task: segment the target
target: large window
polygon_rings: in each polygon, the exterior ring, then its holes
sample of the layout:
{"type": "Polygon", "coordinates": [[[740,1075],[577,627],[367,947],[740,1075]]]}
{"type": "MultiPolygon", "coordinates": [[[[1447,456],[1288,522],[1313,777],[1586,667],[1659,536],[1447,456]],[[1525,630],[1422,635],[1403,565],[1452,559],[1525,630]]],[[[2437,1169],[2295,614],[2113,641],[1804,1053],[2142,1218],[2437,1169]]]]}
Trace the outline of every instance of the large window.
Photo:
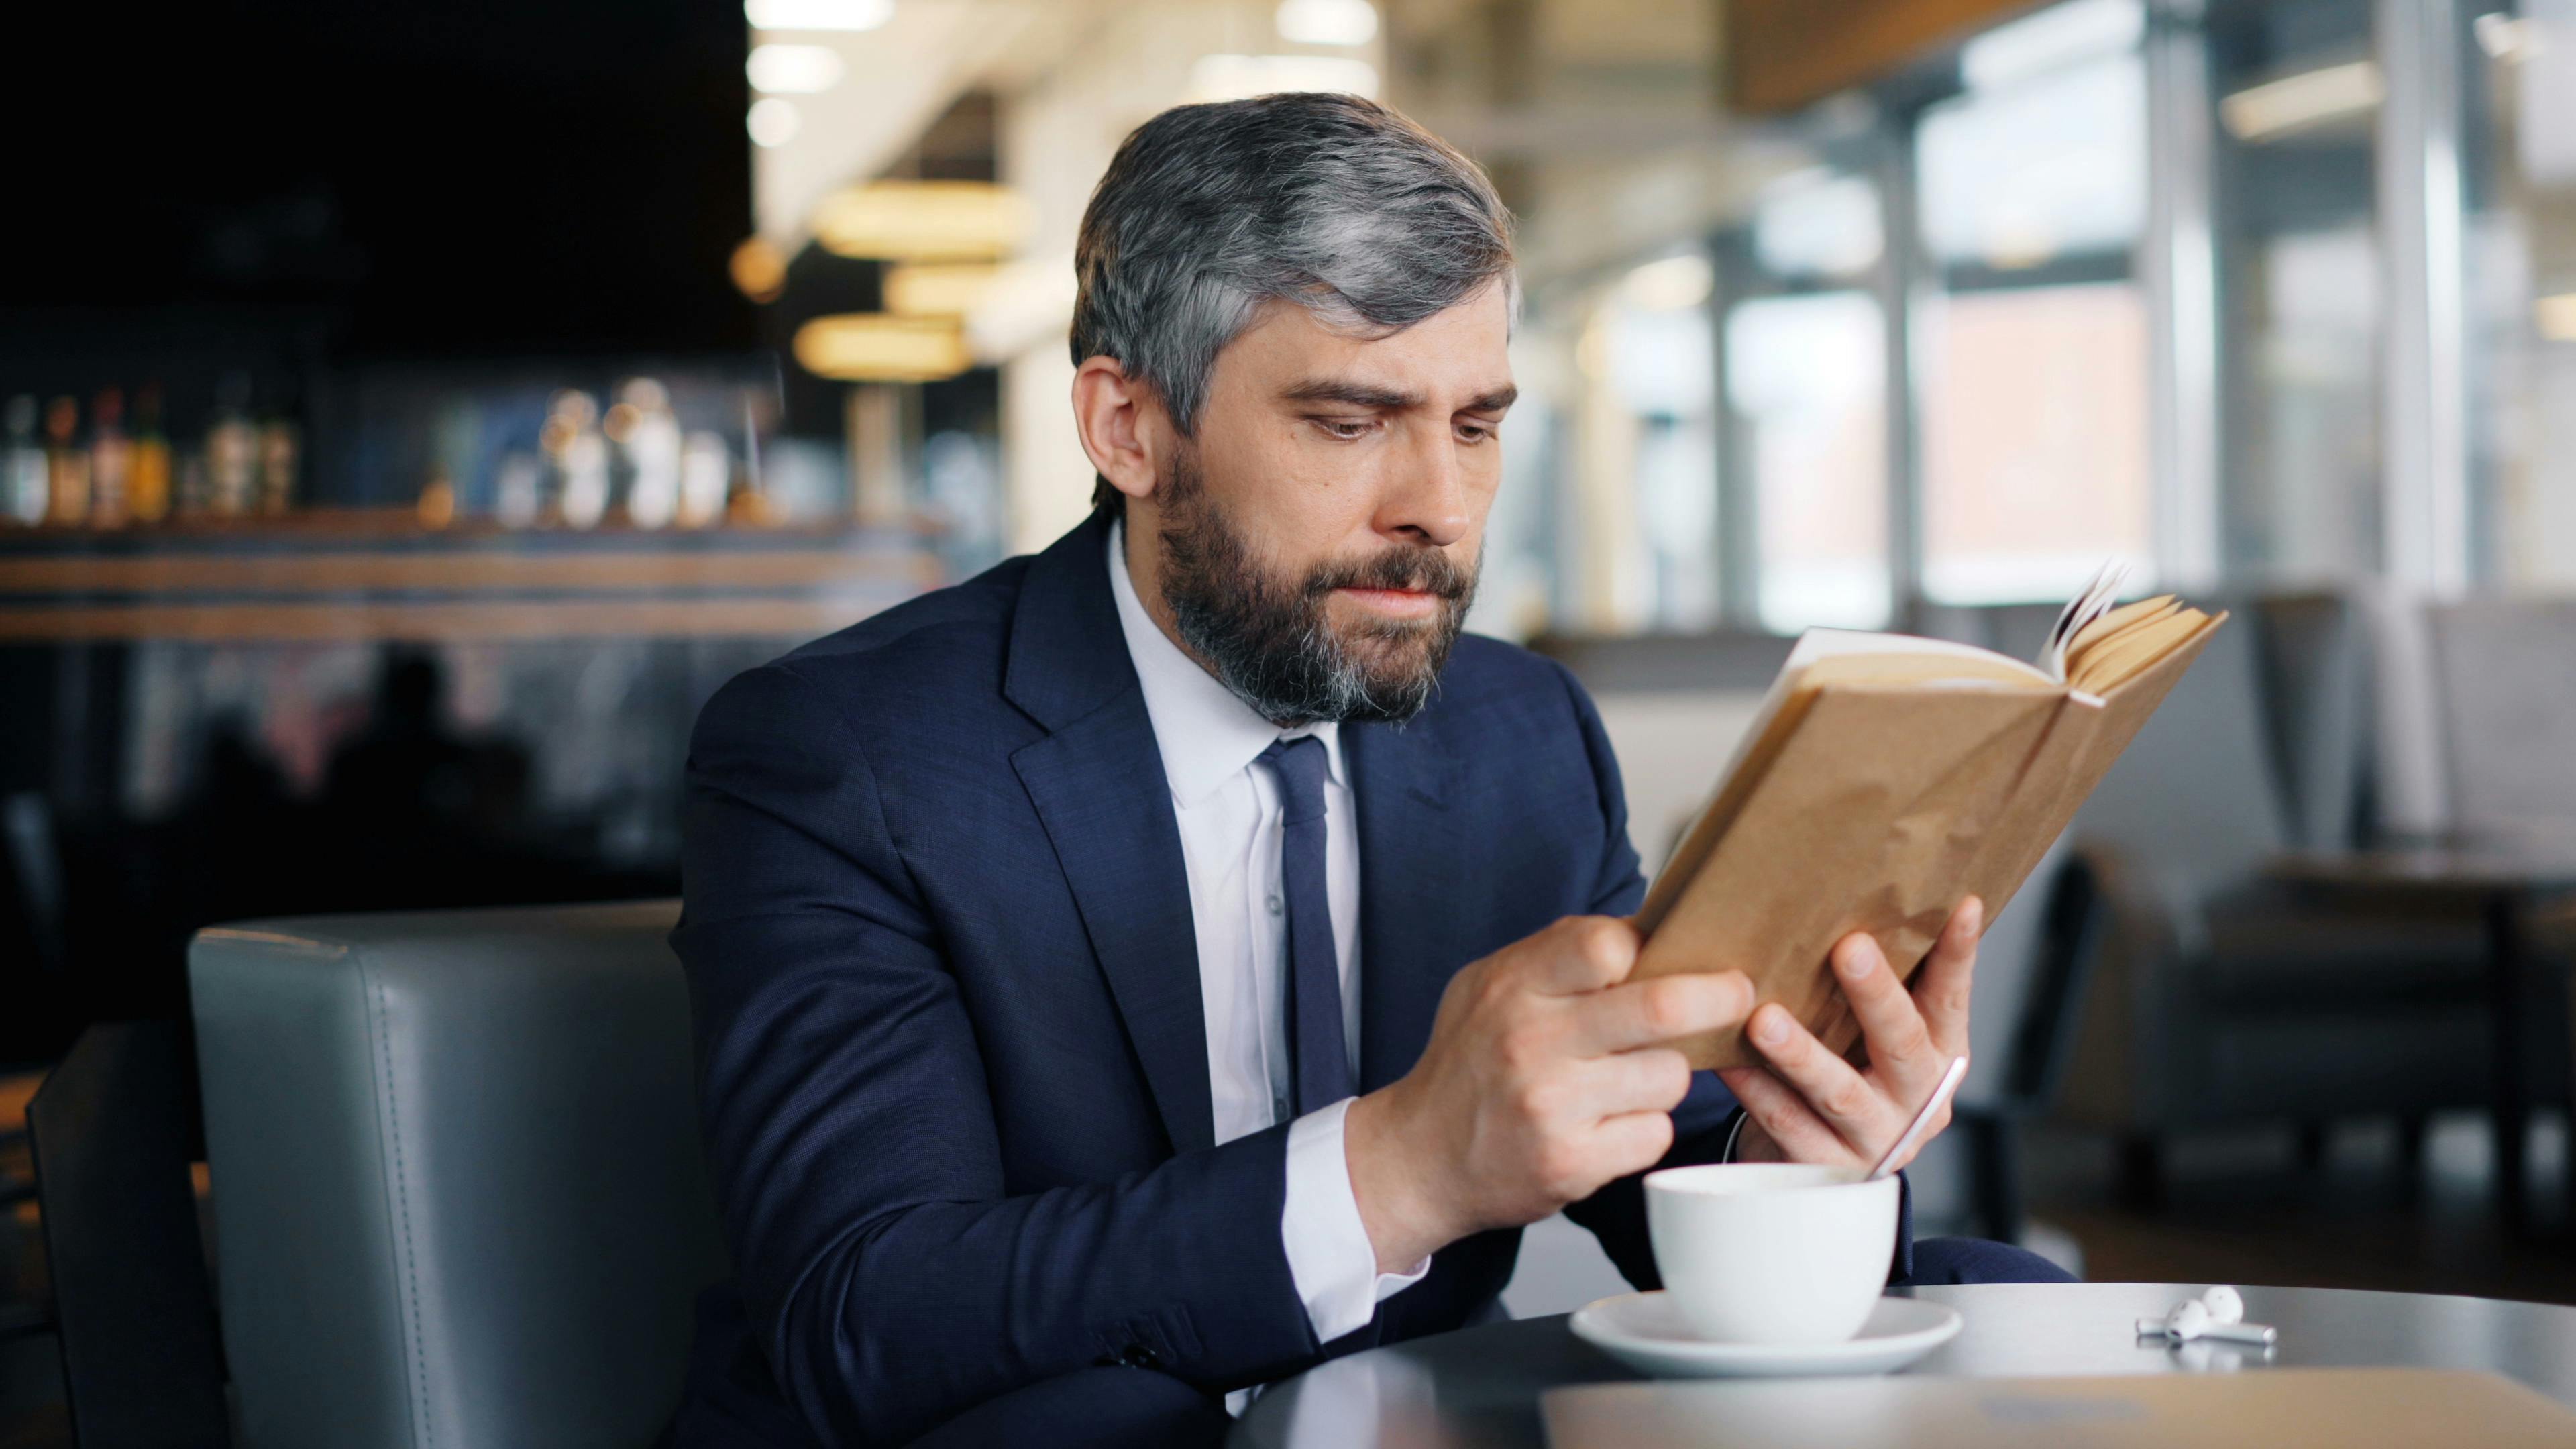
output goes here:
{"type": "Polygon", "coordinates": [[[2153,579],[2147,304],[2132,267],[2148,209],[2147,106],[2139,6],[2119,0],[2079,0],[1974,41],[1962,63],[1967,88],[1924,112],[1915,130],[1916,182],[1928,295],[1916,312],[1923,590],[1951,604],[2043,600],[2071,596],[2106,559],[2128,564],[2133,585],[2153,579]]]}
{"type": "Polygon", "coordinates": [[[2470,68],[2465,154],[2472,159],[2467,253],[2475,410],[2470,441],[2480,464],[2474,471],[2473,538],[2482,575],[2508,586],[2563,590],[2576,584],[2576,0],[2527,0],[2475,16],[2465,49],[2470,68]]]}
{"type": "Polygon", "coordinates": [[[2139,289],[2128,281],[1958,292],[1944,299],[1927,327],[1921,444],[1925,501],[1924,586],[1929,597],[1954,604],[2070,598],[2105,560],[2125,563],[2133,588],[2154,582],[2147,424],[2147,320],[2139,289]]]}
{"type": "Polygon", "coordinates": [[[1714,407],[1714,345],[1707,305],[1713,283],[1709,259],[1697,250],[1644,264],[1627,275],[1605,309],[1599,334],[1610,397],[1615,406],[1634,489],[1634,608],[1653,629],[1686,630],[1707,628],[1718,619],[1716,449],[1714,407]]]}
{"type": "Polygon", "coordinates": [[[1934,62],[1793,122],[1808,166],[1779,175],[1713,237],[1714,297],[1708,308],[1612,306],[1596,328],[1617,416],[1595,452],[1623,482],[1612,507],[1589,491],[1565,519],[1626,618],[1647,627],[1881,625],[1922,600],[1965,605],[2064,598],[2107,560],[2128,565],[2130,587],[2303,586],[2390,574],[2407,587],[2576,584],[2576,0],[2214,0],[2202,7],[2129,0],[2061,0],[1969,40],[1949,67],[1934,62]],[[2391,46],[2375,33],[2383,13],[2456,28],[2456,45],[2391,46]]]}
{"type": "Polygon", "coordinates": [[[2365,573],[2380,565],[2380,253],[2375,228],[2375,130],[2384,83],[2371,43],[2372,0],[2274,0],[2215,10],[2208,29],[2218,114],[2216,179],[2222,334],[2220,407],[2227,486],[2223,564],[2232,575],[2295,582],[2365,573]]]}
{"type": "Polygon", "coordinates": [[[1876,627],[1890,612],[1885,496],[1884,329],[1877,302],[1862,292],[1836,291],[1751,299],[1732,309],[1727,328],[1730,406],[1747,434],[1743,456],[1752,476],[1753,510],[1761,555],[1759,609],[1763,624],[1787,632],[1813,625],[1876,627]]]}
{"type": "Polygon", "coordinates": [[[1814,625],[1877,627],[1890,617],[1886,321],[1882,305],[1866,286],[1883,259],[1883,222],[1877,194],[1867,177],[1849,169],[1821,167],[1782,178],[1761,197],[1749,229],[1720,252],[1726,268],[1725,354],[1728,490],[1740,502],[1736,523],[1750,536],[1746,556],[1756,583],[1744,599],[1762,626],[1787,632],[1814,625]]]}

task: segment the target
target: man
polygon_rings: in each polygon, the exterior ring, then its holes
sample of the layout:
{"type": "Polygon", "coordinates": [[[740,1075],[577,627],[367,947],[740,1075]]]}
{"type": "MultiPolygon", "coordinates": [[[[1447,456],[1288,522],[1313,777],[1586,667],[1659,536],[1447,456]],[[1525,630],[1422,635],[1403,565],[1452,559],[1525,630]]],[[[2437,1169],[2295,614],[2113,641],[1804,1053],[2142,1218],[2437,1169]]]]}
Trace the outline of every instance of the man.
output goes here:
{"type": "MultiPolygon", "coordinates": [[[[1837,948],[1845,989],[1869,1034],[1865,1069],[1829,1053],[1776,1005],[1748,1022],[1774,1070],[1696,1080],[1665,1040],[1745,1019],[1752,991],[1731,971],[1627,983],[1642,885],[1612,753],[1587,698],[1559,666],[1461,631],[1514,392],[1505,349],[1515,302],[1505,212],[1473,164],[1391,112],[1350,96],[1288,95],[1167,111],[1128,138],[1090,204],[1077,257],[1075,425],[1101,480],[1093,517],[1047,550],[879,616],[732,681],[706,709],[693,744],[680,951],[694,989],[707,1138],[740,1288],[708,1306],[681,1442],[1211,1442],[1248,1389],[1337,1354],[1493,1317],[1525,1224],[1563,1208],[1592,1228],[1632,1282],[1655,1283],[1636,1174],[1660,1164],[1735,1156],[1860,1163],[1888,1147],[1964,1043],[1978,910],[1964,905],[1910,995],[1863,937],[1837,948]]],[[[1897,1274],[2052,1276],[2014,1249],[1898,1242],[1897,1274]]]]}

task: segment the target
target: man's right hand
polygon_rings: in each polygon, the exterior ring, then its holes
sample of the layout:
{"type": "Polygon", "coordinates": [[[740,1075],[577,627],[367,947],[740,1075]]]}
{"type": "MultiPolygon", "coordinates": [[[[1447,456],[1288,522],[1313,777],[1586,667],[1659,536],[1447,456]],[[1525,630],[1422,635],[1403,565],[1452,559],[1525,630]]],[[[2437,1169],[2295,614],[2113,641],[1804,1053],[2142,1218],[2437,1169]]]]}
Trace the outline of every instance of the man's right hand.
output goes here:
{"type": "Polygon", "coordinates": [[[1627,983],[1640,943],[1627,920],[1572,916],[1467,967],[1447,984],[1425,1053],[1405,1077],[1353,1102],[1344,1121],[1345,1154],[1355,1195],[1382,1273],[1408,1272],[1437,1249],[1473,1232],[1533,1222],[1661,1159],[1672,1143],[1671,1113],[1687,1092],[1691,1073],[1683,1054],[1660,1043],[1741,1022],[1755,1004],[1751,982],[1740,972],[1687,974],[1627,983]]]}

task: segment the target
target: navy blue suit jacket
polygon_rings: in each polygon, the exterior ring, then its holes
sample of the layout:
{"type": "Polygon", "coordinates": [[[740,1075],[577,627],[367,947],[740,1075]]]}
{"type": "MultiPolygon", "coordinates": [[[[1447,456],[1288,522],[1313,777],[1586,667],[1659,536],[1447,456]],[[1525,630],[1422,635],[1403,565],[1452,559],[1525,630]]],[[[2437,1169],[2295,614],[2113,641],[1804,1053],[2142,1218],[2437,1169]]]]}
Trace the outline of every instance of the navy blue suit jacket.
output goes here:
{"type": "MultiPolygon", "coordinates": [[[[705,1134],[740,1294],[704,1311],[689,1422],[852,1445],[901,1442],[996,1394],[1105,1361],[1154,1367],[1215,1392],[1281,1377],[1336,1353],[1459,1326],[1490,1314],[1517,1254],[1517,1230],[1456,1242],[1357,1333],[1318,1344],[1289,1273],[1281,1238],[1286,1125],[1215,1145],[1194,932],[1175,815],[1105,573],[1106,518],[1096,516],[1045,551],[889,611],[732,680],[704,709],[690,750],[683,919],[672,938],[693,990],[705,1134]]],[[[1425,1044],[1444,985],[1458,968],[1571,913],[1632,913],[1643,891],[1614,760],[1590,701],[1563,668],[1511,646],[1462,638],[1433,703],[1407,726],[1345,726],[1361,841],[1361,1088],[1374,1090],[1407,1072],[1425,1044]]],[[[1654,1284],[1639,1190],[1630,1178],[1575,1209],[1633,1282],[1654,1284]]],[[[1705,1073],[1678,1115],[1674,1162],[1711,1159],[1732,1101],[1705,1073]]]]}

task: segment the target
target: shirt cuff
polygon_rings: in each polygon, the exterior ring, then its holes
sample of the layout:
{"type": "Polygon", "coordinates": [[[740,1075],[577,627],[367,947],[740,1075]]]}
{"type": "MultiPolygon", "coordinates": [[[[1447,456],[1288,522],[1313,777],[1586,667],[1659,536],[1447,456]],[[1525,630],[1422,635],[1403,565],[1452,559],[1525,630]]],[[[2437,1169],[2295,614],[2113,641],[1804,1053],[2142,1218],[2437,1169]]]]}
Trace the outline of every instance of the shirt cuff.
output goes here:
{"type": "Polygon", "coordinates": [[[1286,1148],[1286,1188],[1281,1227],[1285,1259],[1319,1345],[1365,1326],[1374,1315],[1376,1304],[1422,1279],[1432,1262],[1428,1256],[1404,1274],[1376,1273],[1376,1257],[1360,1214],[1345,1155],[1344,1128],[1350,1098],[1298,1118],[1290,1127],[1286,1148]]]}

